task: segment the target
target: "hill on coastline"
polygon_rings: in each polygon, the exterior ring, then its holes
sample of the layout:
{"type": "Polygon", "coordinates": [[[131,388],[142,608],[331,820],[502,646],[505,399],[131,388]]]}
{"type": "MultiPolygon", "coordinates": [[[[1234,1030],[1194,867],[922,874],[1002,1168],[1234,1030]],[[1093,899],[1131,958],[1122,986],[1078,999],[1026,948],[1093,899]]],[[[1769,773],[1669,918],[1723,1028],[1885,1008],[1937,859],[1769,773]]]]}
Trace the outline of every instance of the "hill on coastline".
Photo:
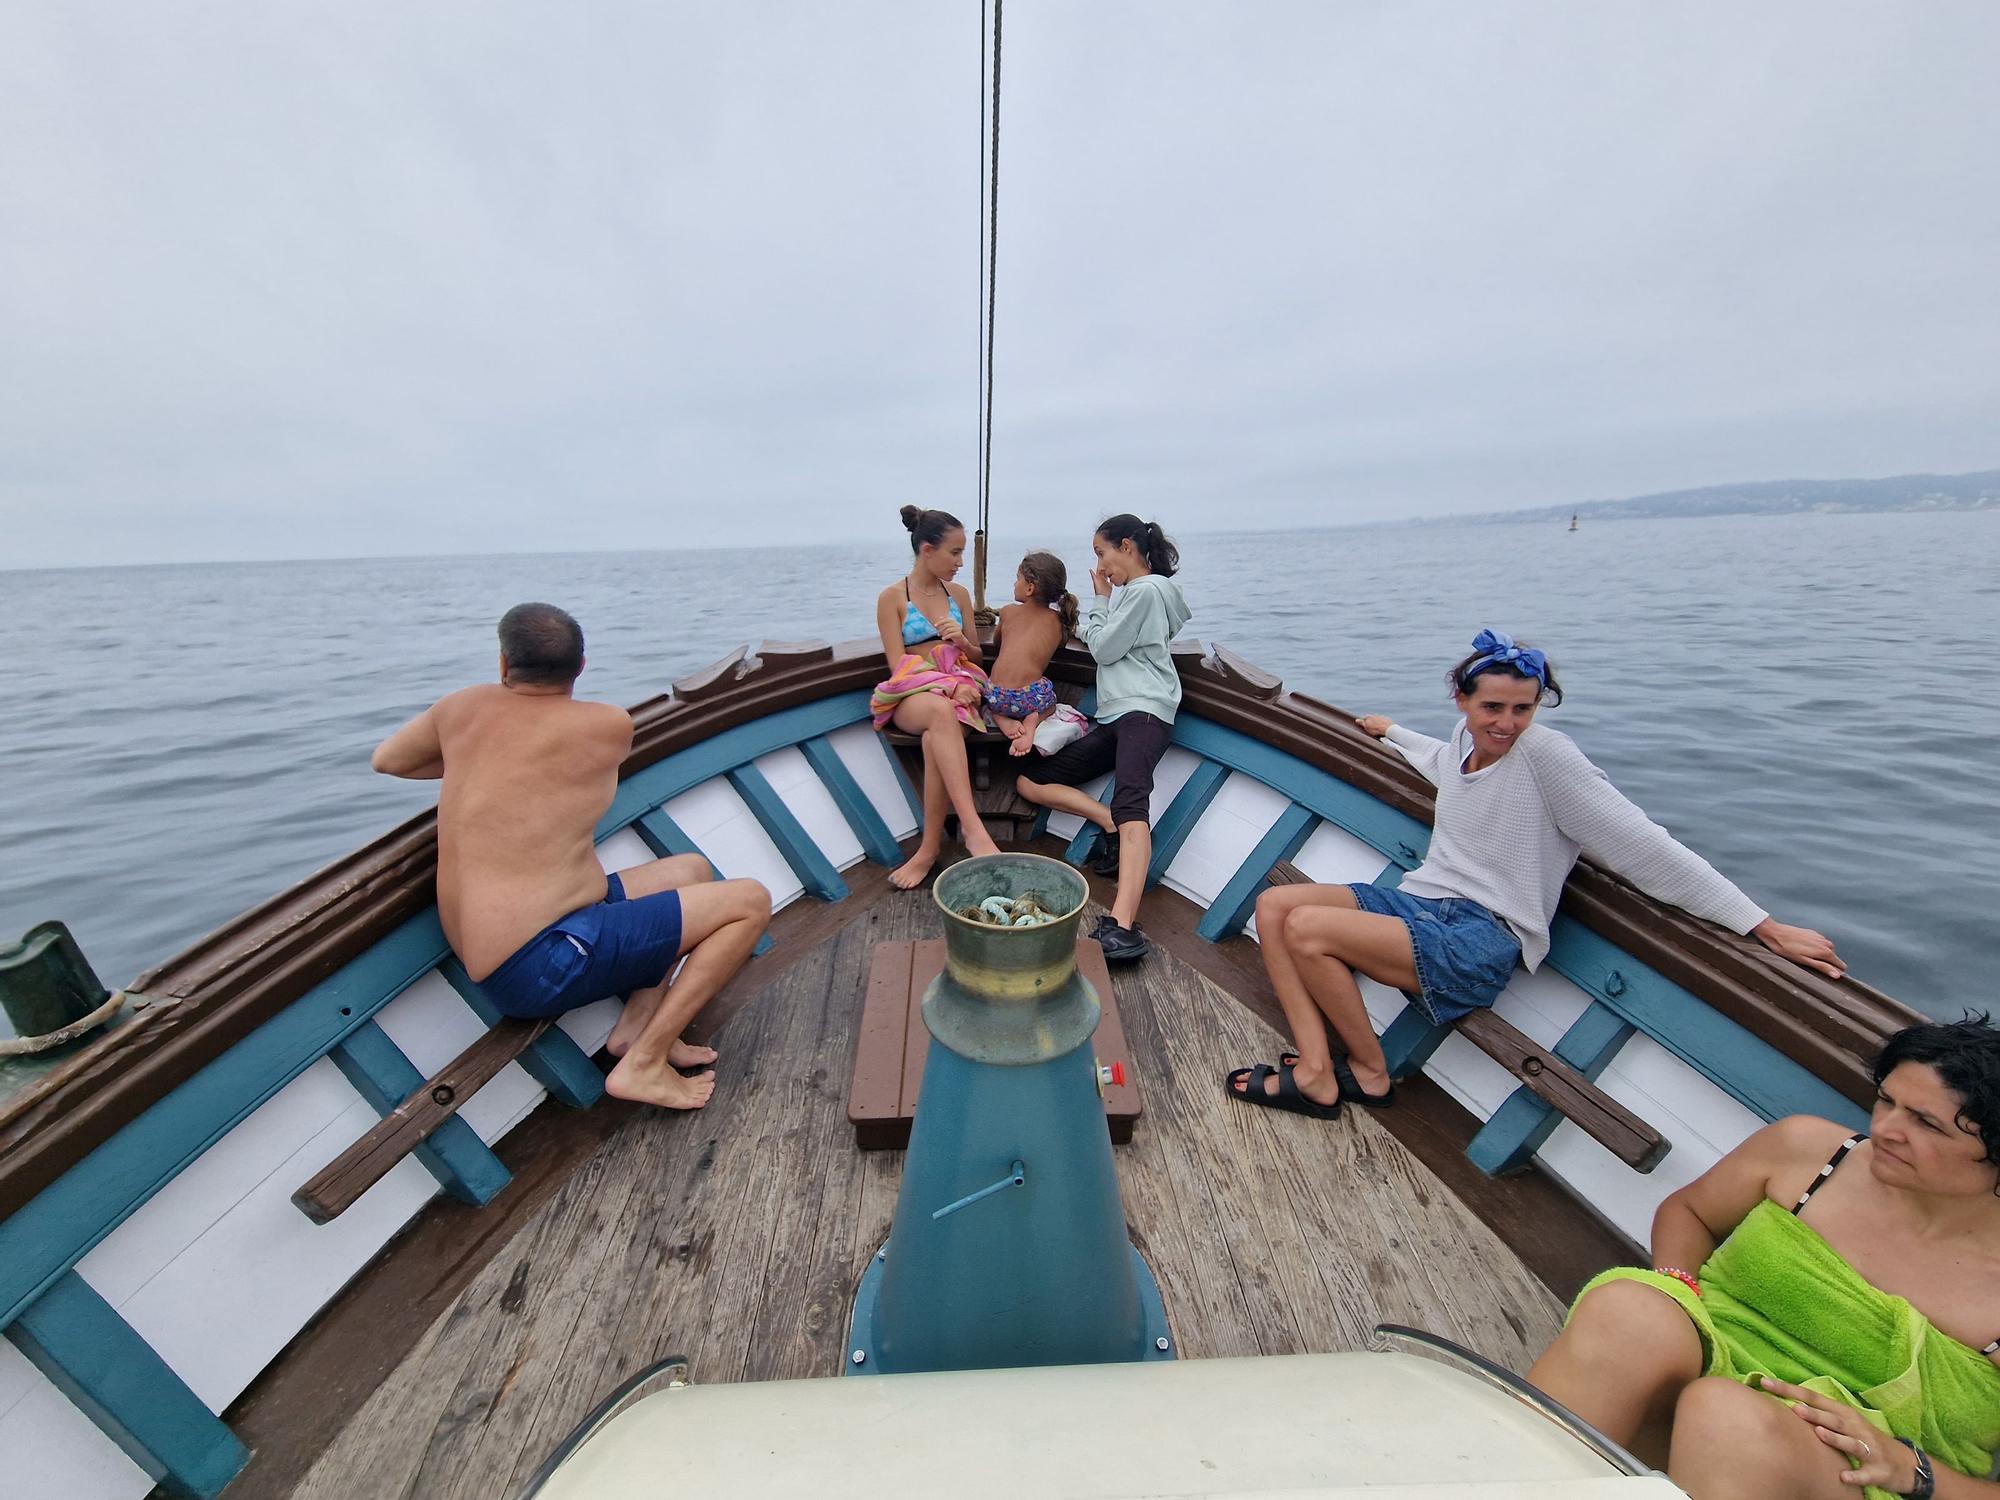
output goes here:
{"type": "Polygon", "coordinates": [[[1618,500],[1599,499],[1578,503],[1446,518],[1455,523],[1519,523],[1565,520],[1574,513],[1586,520],[1617,520],[1666,517],[1677,518],[1738,514],[1857,513],[2000,510],[2000,469],[1953,475],[1918,474],[1872,479],[1758,481],[1660,493],[1618,500]]]}

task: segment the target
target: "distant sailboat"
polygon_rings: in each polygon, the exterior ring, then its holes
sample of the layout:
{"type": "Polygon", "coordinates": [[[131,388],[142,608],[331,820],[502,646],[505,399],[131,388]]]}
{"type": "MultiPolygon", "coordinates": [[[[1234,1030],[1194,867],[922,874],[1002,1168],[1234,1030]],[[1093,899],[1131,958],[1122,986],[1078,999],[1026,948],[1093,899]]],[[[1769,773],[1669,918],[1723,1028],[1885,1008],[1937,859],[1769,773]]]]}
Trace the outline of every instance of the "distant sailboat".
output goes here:
{"type": "Polygon", "coordinates": [[[1573,513],[1568,529],[1572,533],[1578,531],[1579,514],[1573,513]]]}

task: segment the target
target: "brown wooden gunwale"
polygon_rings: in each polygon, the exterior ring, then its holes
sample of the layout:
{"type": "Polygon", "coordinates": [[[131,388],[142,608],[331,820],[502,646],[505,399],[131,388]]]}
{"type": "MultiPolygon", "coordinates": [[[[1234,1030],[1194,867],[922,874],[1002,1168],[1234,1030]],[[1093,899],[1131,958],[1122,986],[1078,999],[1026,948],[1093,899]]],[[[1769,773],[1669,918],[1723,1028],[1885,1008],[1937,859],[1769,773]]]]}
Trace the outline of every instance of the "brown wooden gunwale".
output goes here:
{"type": "MultiPolygon", "coordinates": [[[[94,1044],[0,1109],[0,1218],[10,1215],[151,1104],[431,902],[435,862],[434,813],[423,813],[224,926],[133,983],[154,1002],[136,1020],[94,1044]]],[[[1769,956],[1759,945],[1652,902],[1614,876],[1585,862],[1572,874],[1562,909],[1779,1049],[1859,1105],[1873,1099],[1868,1066],[1886,1035],[1925,1018],[1858,980],[1828,981],[1769,956]]],[[[1186,710],[1255,737],[1429,823],[1432,789],[1397,753],[1362,733],[1347,713],[1307,695],[1283,692],[1277,679],[1221,648],[1175,642],[1186,710]]],[[[773,643],[761,657],[742,649],[634,708],[634,746],[620,774],[627,776],[726,729],[828,696],[872,686],[882,671],[878,643],[865,639],[829,646],[819,642],[773,643]]],[[[1087,684],[1095,673],[1089,654],[1071,644],[1050,665],[1056,679],[1087,684]]]]}

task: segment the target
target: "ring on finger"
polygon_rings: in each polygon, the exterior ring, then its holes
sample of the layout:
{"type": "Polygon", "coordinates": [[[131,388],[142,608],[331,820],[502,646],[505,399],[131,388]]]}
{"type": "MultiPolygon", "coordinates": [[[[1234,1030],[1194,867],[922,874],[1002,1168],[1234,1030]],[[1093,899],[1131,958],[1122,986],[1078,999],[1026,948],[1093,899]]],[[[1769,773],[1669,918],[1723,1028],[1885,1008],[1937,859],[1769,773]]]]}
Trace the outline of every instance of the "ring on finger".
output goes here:
{"type": "Polygon", "coordinates": [[[1872,1458],[1872,1446],[1865,1440],[1860,1440],[1861,1453],[1864,1458],[1872,1458]]]}

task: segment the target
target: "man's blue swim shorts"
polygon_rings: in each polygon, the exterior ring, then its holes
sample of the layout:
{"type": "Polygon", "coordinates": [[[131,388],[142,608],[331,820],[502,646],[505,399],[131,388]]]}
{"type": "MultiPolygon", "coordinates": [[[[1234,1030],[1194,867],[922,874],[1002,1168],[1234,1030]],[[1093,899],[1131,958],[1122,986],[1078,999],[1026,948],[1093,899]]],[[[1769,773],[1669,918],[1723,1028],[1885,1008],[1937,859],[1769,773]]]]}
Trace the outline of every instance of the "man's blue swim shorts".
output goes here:
{"type": "Polygon", "coordinates": [[[561,918],[530,939],[478,986],[504,1015],[532,1020],[556,1016],[606,997],[621,997],[663,981],[679,955],[682,931],[681,901],[677,892],[667,891],[627,900],[620,875],[610,873],[606,899],[561,918]]]}

